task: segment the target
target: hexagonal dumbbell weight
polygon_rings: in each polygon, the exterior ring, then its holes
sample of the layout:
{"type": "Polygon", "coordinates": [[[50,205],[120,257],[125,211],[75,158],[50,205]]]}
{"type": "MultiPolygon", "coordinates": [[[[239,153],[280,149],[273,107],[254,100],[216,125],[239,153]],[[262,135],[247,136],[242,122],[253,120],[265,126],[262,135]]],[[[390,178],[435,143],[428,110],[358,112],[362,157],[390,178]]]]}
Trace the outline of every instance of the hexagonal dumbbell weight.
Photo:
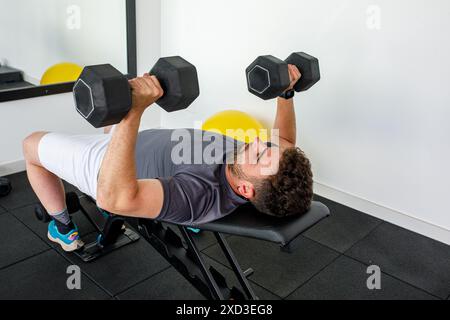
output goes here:
{"type": "Polygon", "coordinates": [[[301,79],[297,83],[294,88],[295,92],[299,92],[307,90],[320,80],[320,72],[318,59],[302,52],[292,54],[284,61],[270,55],[260,56],[246,69],[246,73],[249,92],[265,100],[273,99],[279,96],[288,88],[290,84],[288,64],[296,65],[299,69],[302,75],[301,79]]]}
{"type": "MultiPolygon", "coordinates": [[[[127,77],[109,64],[104,64],[85,67],[80,77],[76,82],[73,90],[76,108],[79,114],[83,116],[87,121],[97,128],[103,127],[119,123],[128,113],[131,107],[132,101],[131,89],[127,77]]],[[[185,109],[199,96],[199,88],[197,72],[195,66],[178,56],[172,57],[161,58],[155,65],[149,73],[155,75],[160,82],[165,94],[157,102],[158,105],[168,112],[172,112],[185,109]]]]}

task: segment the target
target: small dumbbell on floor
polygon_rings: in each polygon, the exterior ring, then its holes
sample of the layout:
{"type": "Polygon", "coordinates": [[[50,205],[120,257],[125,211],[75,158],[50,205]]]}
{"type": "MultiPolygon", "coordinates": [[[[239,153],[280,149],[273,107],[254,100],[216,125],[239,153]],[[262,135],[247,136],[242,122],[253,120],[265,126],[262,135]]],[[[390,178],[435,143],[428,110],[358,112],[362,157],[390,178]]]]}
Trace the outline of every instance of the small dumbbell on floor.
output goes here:
{"type": "MultiPolygon", "coordinates": [[[[126,76],[109,64],[104,64],[85,67],[80,77],[75,84],[73,91],[77,111],[81,115],[91,124],[96,128],[100,128],[119,123],[128,113],[131,107],[132,101],[131,89],[126,76]]],[[[185,109],[199,96],[199,88],[197,72],[195,66],[178,56],[172,57],[161,58],[155,65],[149,73],[157,77],[164,92],[164,96],[160,98],[157,102],[159,106],[168,112],[172,112],[185,109]]]]}
{"type": "Polygon", "coordinates": [[[249,92],[265,100],[273,99],[280,96],[285,91],[289,88],[290,82],[288,64],[296,65],[302,75],[300,79],[293,89],[297,92],[306,91],[320,80],[320,76],[319,63],[318,59],[302,52],[292,54],[284,61],[270,55],[262,56],[258,57],[246,70],[247,79],[249,92]]]}
{"type": "Polygon", "coordinates": [[[11,192],[12,188],[11,183],[8,179],[4,178],[0,178],[0,197],[4,197],[6,196],[11,192]]]}
{"type": "MultiPolygon", "coordinates": [[[[67,212],[71,215],[79,211],[81,206],[78,195],[74,192],[68,192],[65,196],[66,200],[67,212]]],[[[52,218],[48,213],[47,211],[41,203],[38,203],[35,207],[34,209],[35,217],[40,221],[44,223],[49,223],[52,219],[52,218]]]]}

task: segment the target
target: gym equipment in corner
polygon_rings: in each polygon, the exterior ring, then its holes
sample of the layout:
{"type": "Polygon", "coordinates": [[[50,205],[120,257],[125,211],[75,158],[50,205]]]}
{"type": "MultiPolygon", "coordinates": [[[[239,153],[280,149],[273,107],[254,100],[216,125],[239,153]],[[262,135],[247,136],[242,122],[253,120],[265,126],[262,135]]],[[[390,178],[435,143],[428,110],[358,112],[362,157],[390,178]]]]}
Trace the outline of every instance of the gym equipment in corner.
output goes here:
{"type": "Polygon", "coordinates": [[[292,54],[284,61],[270,55],[262,56],[258,57],[246,70],[246,74],[249,92],[257,96],[262,99],[267,100],[276,98],[289,88],[290,82],[288,64],[296,65],[302,75],[300,79],[293,89],[297,92],[306,91],[320,80],[320,72],[318,59],[312,56],[302,52],[297,52],[292,54]]]}
{"type": "MultiPolygon", "coordinates": [[[[77,111],[81,115],[92,125],[97,128],[104,127],[119,123],[128,113],[132,105],[132,97],[130,85],[126,76],[109,64],[86,66],[74,86],[73,92],[77,111]]],[[[156,103],[167,112],[172,112],[185,109],[200,95],[197,72],[195,66],[179,56],[160,58],[149,73],[157,77],[164,92],[164,96],[159,99],[156,103]]]]}
{"type": "Polygon", "coordinates": [[[30,83],[25,81],[24,78],[23,71],[4,65],[0,65],[0,91],[7,90],[15,89],[30,88],[35,86],[30,83]]]}

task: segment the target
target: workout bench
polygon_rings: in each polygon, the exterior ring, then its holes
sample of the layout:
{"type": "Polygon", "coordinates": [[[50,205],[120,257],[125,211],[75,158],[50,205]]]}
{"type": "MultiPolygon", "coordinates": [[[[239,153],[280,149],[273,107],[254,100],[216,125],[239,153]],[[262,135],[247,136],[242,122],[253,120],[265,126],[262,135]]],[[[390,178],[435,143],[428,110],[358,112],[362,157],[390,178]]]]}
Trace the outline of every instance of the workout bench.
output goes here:
{"type": "MultiPolygon", "coordinates": [[[[253,269],[243,271],[227,242],[223,234],[234,235],[268,241],[279,244],[282,251],[289,253],[296,249],[301,234],[329,215],[329,209],[321,203],[314,201],[309,212],[299,217],[279,218],[261,214],[251,205],[245,205],[239,208],[233,213],[219,220],[205,224],[193,226],[202,230],[212,232],[217,240],[243,290],[234,287],[230,289],[224,276],[204,260],[195,242],[195,234],[189,230],[187,226],[170,224],[148,219],[127,219],[130,225],[136,230],[175,268],[198,290],[208,299],[221,300],[254,300],[258,299],[247,279],[253,273],[253,269]],[[177,227],[181,234],[181,238],[172,228],[177,227]]],[[[91,261],[119,248],[139,240],[139,235],[134,231],[126,226],[124,218],[109,214],[97,208],[94,200],[86,196],[79,197],[73,193],[67,193],[66,198],[70,214],[80,210],[94,226],[99,233],[98,239],[75,253],[84,261],[91,261]],[[88,213],[85,207],[89,207],[102,213],[105,218],[104,225],[101,229],[88,213]]],[[[36,216],[41,220],[42,215],[42,207],[37,206],[36,216]]]]}
{"type": "Polygon", "coordinates": [[[223,300],[233,299],[238,300],[248,299],[253,300],[258,299],[246,278],[254,273],[252,269],[243,271],[227,242],[223,234],[235,235],[268,241],[279,244],[282,251],[291,252],[295,249],[300,235],[308,229],[330,214],[326,206],[317,202],[313,202],[311,210],[306,214],[300,217],[280,219],[261,214],[252,205],[246,205],[239,208],[232,214],[214,222],[196,226],[202,230],[213,232],[234,273],[243,289],[244,294],[237,287],[229,288],[223,275],[204,261],[195,243],[195,236],[184,226],[177,225],[185,242],[169,227],[164,227],[160,222],[142,219],[138,220],[138,230],[158,251],[170,263],[208,299],[223,300]]]}

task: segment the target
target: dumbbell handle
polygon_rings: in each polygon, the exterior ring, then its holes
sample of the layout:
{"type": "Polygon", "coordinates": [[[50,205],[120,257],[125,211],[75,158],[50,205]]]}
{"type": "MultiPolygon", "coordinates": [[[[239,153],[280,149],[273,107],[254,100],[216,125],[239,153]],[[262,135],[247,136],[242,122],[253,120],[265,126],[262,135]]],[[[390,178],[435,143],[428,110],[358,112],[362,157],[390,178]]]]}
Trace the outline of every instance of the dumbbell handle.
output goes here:
{"type": "Polygon", "coordinates": [[[301,72],[302,76],[299,80],[294,87],[294,91],[299,92],[305,91],[307,90],[320,80],[320,75],[319,64],[318,59],[310,55],[303,52],[298,52],[290,55],[285,61],[287,64],[291,64],[296,66],[301,72]],[[311,67],[311,71],[306,67],[305,63],[309,63],[311,67]],[[308,70],[308,72],[305,71],[308,70]]]}

